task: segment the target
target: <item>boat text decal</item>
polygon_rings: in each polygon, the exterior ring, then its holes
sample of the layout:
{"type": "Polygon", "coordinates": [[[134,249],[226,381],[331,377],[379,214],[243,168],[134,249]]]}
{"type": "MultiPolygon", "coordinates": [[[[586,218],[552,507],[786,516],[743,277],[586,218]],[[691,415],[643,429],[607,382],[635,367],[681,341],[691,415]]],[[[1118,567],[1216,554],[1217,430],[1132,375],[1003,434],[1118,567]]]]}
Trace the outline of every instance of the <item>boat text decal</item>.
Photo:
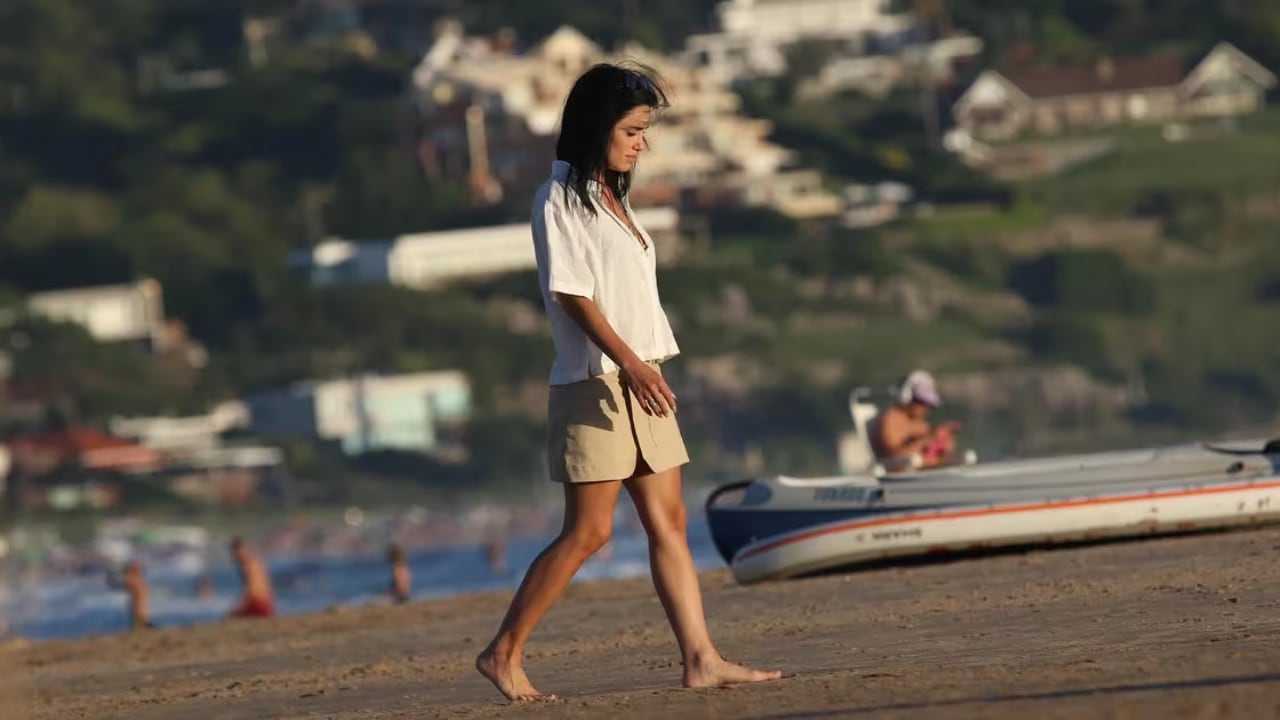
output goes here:
{"type": "Polygon", "coordinates": [[[851,486],[830,487],[814,488],[814,500],[820,502],[857,503],[869,503],[879,498],[880,488],[851,486]]]}

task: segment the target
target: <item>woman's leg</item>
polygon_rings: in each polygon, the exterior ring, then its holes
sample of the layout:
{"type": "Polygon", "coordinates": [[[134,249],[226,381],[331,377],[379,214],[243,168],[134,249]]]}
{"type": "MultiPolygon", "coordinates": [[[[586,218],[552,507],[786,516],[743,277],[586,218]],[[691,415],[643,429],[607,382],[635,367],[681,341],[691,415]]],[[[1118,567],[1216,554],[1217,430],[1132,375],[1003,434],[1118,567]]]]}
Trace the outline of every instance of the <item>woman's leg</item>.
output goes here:
{"type": "Polygon", "coordinates": [[[477,669],[511,700],[532,700],[555,697],[539,694],[522,670],[522,656],[525,644],[536,625],[564,591],[580,567],[590,556],[607,542],[611,534],[614,510],[621,486],[619,481],[565,485],[565,516],[561,533],[531,564],[494,639],[476,661],[477,669]]]}
{"type": "Polygon", "coordinates": [[[686,528],[687,520],[681,489],[681,470],[677,467],[662,472],[639,475],[623,482],[634,502],[649,539],[651,573],[659,596],[680,648],[684,662],[683,684],[687,687],[703,687],[777,679],[782,673],[752,670],[724,660],[713,645],[707,628],[696,570],[688,544],[686,528]]]}

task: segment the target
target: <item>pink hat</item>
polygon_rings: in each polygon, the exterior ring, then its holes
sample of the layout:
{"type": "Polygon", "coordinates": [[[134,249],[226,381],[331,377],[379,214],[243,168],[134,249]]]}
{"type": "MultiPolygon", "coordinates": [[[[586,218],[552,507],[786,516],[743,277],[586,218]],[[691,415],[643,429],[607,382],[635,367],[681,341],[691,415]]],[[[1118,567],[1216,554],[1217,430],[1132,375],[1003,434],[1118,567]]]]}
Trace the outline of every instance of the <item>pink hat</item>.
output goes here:
{"type": "Polygon", "coordinates": [[[941,407],[942,401],[937,391],[935,380],[931,374],[923,370],[915,370],[905,378],[900,389],[899,400],[903,403],[918,402],[931,407],[941,407]]]}

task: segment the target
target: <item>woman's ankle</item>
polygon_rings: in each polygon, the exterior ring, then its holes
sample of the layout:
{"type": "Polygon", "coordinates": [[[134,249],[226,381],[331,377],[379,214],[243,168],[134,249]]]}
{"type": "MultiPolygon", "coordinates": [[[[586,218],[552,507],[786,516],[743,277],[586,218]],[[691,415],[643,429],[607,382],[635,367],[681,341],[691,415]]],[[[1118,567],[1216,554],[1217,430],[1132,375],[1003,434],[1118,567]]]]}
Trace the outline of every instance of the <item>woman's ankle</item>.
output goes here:
{"type": "Polygon", "coordinates": [[[501,634],[488,645],[481,655],[493,657],[498,660],[507,661],[518,656],[521,652],[512,639],[501,634]]]}
{"type": "Polygon", "coordinates": [[[686,668],[702,668],[707,667],[721,661],[722,657],[716,648],[708,643],[708,646],[686,653],[684,659],[684,664],[686,668]]]}

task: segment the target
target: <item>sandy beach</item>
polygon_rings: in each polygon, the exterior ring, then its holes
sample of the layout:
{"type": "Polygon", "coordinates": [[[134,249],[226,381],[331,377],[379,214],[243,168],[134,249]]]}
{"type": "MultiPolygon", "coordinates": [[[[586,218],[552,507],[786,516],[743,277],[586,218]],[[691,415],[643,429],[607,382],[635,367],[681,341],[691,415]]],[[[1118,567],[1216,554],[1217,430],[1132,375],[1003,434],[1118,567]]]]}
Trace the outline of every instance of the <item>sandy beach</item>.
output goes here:
{"type": "Polygon", "coordinates": [[[647,580],[576,584],[535,635],[527,665],[535,685],[564,699],[553,705],[509,706],[472,668],[472,660],[495,627],[509,596],[505,593],[258,621],[244,621],[65,642],[9,643],[0,650],[0,684],[7,718],[463,718],[694,717],[717,718],[1189,718],[1280,717],[1280,585],[1276,565],[1280,528],[963,560],[924,566],[884,569],[752,587],[737,586],[724,570],[703,577],[713,633],[728,658],[788,672],[782,681],[749,687],[693,691],[679,689],[680,668],[673,642],[647,580]]]}

